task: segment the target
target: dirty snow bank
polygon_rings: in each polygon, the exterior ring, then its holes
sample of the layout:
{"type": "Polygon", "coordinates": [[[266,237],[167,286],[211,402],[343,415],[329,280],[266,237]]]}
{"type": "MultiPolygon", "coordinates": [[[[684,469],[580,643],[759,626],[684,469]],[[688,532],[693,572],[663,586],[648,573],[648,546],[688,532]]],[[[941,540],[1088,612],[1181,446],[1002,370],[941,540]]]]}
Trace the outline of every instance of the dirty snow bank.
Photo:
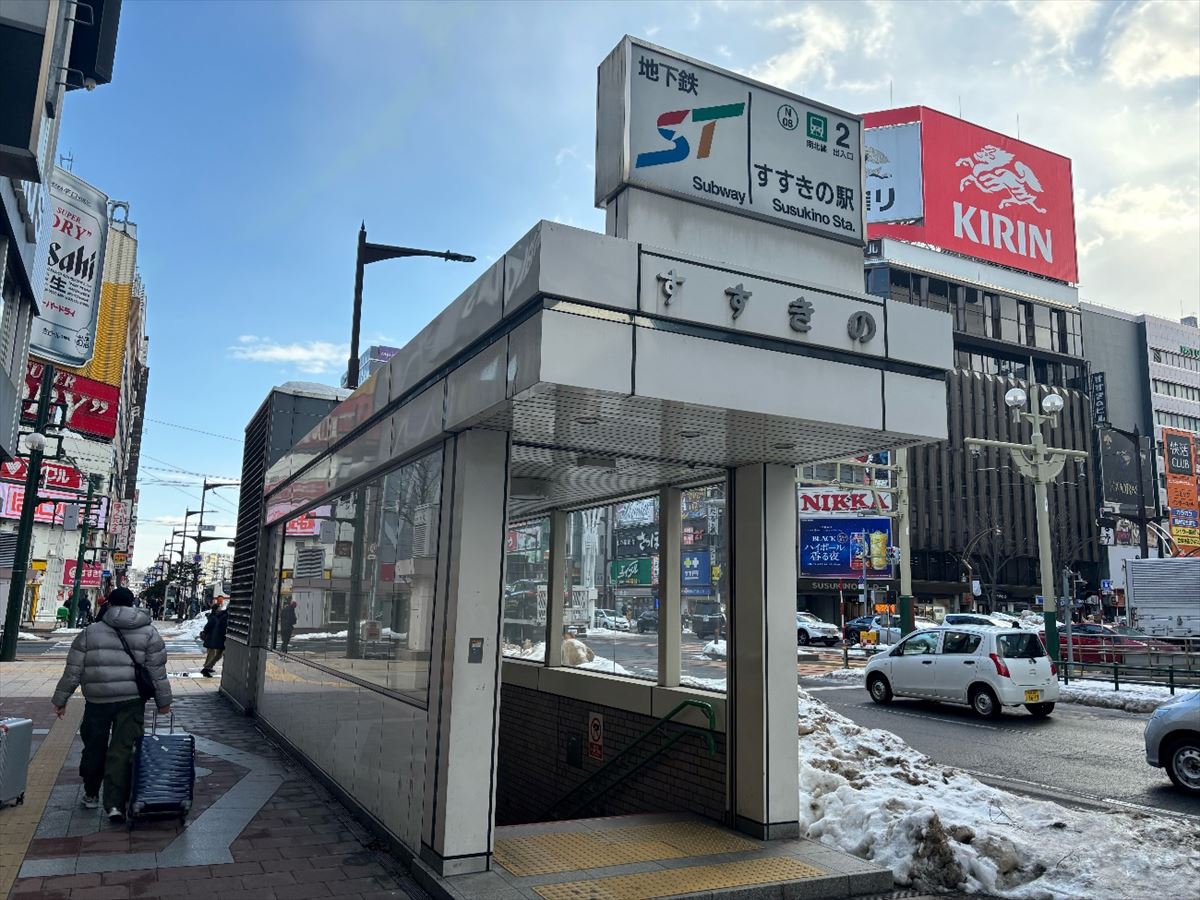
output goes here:
{"type": "MultiPolygon", "coordinates": [[[[1061,701],[1133,712],[1150,712],[1173,698],[1166,686],[1123,684],[1119,690],[1114,690],[1112,682],[1095,679],[1074,679],[1068,684],[1060,684],[1061,701]]],[[[1191,693],[1191,690],[1177,688],[1174,696],[1191,693]]]]}
{"type": "Polygon", "coordinates": [[[1021,797],[983,784],[959,770],[937,764],[888,731],[862,728],[800,689],[799,720],[800,820],[807,837],[892,868],[897,884],[924,890],[957,890],[1033,900],[1064,900],[1083,897],[1100,900],[1152,895],[1167,897],[1193,896],[1200,873],[1200,824],[1174,817],[1072,810],[1053,803],[1021,797]]]}
{"type": "Polygon", "coordinates": [[[180,624],[173,624],[166,628],[164,623],[158,625],[161,635],[164,639],[179,640],[197,639],[207,623],[207,615],[201,615],[185,621],[180,624]]]}

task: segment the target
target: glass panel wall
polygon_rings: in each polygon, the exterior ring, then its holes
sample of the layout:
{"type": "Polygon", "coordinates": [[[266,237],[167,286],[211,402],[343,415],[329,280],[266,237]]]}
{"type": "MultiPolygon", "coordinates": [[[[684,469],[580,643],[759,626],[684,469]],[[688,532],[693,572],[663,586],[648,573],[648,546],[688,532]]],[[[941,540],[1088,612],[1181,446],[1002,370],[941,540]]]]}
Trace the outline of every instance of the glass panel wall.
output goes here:
{"type": "Polygon", "coordinates": [[[726,544],[725,511],[726,492],[724,483],[681,491],[682,511],[681,567],[681,610],[683,621],[681,649],[681,685],[725,692],[727,673],[727,624],[731,613],[726,544]]]}
{"type": "Polygon", "coordinates": [[[506,579],[502,618],[502,651],[505,656],[542,661],[546,658],[546,625],[550,545],[550,518],[546,517],[510,523],[506,532],[506,579]]]}
{"type": "Polygon", "coordinates": [[[427,701],[437,543],[440,519],[441,450],[358,486],[330,502],[297,515],[285,523],[273,646],[282,652],[310,660],[399,694],[402,698],[422,705],[427,701]]]}

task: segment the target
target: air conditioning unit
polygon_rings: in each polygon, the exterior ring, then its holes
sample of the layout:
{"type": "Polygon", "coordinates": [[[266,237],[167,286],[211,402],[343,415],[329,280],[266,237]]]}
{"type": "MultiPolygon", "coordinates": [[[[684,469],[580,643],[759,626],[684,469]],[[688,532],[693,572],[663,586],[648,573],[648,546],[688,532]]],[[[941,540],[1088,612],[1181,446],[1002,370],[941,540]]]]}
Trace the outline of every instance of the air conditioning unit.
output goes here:
{"type": "Polygon", "coordinates": [[[437,555],[437,540],[440,504],[425,504],[415,507],[413,518],[412,558],[431,558],[437,555]]]}

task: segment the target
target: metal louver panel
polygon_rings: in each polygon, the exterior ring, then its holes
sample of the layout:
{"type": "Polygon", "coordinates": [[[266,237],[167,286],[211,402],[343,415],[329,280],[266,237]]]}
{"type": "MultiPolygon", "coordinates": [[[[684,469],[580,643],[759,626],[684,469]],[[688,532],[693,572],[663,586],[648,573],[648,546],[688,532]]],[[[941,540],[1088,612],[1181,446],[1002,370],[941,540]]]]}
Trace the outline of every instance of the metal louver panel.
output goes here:
{"type": "Polygon", "coordinates": [[[294,579],[311,578],[322,578],[325,565],[325,552],[323,547],[306,547],[297,549],[294,573],[294,579]]]}
{"type": "Polygon", "coordinates": [[[265,403],[246,428],[232,575],[232,584],[228,620],[228,631],[246,641],[249,637],[260,537],[264,519],[264,501],[263,492],[266,469],[266,453],[270,415],[269,403],[265,403]]]}
{"type": "Polygon", "coordinates": [[[4,533],[0,533],[0,569],[6,568],[11,569],[15,563],[17,536],[16,532],[8,532],[4,533]]]}

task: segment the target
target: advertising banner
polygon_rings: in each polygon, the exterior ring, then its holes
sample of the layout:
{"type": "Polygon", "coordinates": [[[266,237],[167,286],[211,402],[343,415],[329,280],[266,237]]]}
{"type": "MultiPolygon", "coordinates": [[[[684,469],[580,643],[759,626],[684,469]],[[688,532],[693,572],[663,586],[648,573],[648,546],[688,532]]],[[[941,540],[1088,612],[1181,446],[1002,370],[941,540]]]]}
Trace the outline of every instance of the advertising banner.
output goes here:
{"type": "Polygon", "coordinates": [[[859,117],[759,83],[741,76],[626,37],[600,66],[597,111],[596,205],[601,207],[627,184],[861,246],[863,242],[862,122],[859,117]]]}
{"type": "Polygon", "coordinates": [[[647,556],[657,554],[659,547],[659,530],[657,525],[642,525],[633,527],[619,528],[614,530],[615,546],[615,557],[620,558],[647,556]]]}
{"type": "MultiPolygon", "coordinates": [[[[91,588],[100,587],[103,568],[103,564],[99,562],[85,562],[81,575],[80,586],[84,588],[91,588]]],[[[73,586],[77,564],[77,560],[64,560],[62,584],[66,586],[73,586]]]]}
{"type": "Polygon", "coordinates": [[[887,550],[891,543],[891,520],[887,518],[805,518],[800,520],[799,563],[801,576],[812,577],[859,579],[863,574],[868,579],[885,579],[893,577],[892,567],[887,560],[887,550]],[[859,553],[865,547],[867,555],[865,559],[860,558],[859,553]]]}
{"type": "Polygon", "coordinates": [[[890,492],[881,492],[877,494],[869,489],[855,490],[846,490],[838,488],[798,488],[798,508],[801,516],[855,515],[864,512],[890,512],[892,508],[892,497],[890,492]]]}
{"type": "Polygon", "coordinates": [[[865,130],[866,201],[866,216],[868,223],[891,222],[920,219],[923,215],[923,201],[921,175],[921,147],[920,122],[865,130]]]}
{"type": "MultiPolygon", "coordinates": [[[[116,386],[107,384],[65,371],[55,370],[51,398],[53,403],[62,404],[65,416],[64,424],[68,429],[93,438],[112,440],[116,431],[120,389],[116,386]]],[[[30,358],[27,363],[22,421],[33,422],[36,417],[36,405],[44,363],[30,358]]]]}
{"type": "Polygon", "coordinates": [[[690,551],[681,554],[681,587],[695,587],[711,584],[712,580],[711,562],[709,551],[690,551]]]}
{"type": "Polygon", "coordinates": [[[285,527],[285,536],[291,537],[302,536],[316,536],[319,532],[321,522],[331,514],[331,506],[323,506],[302,514],[288,521],[285,527]]]}
{"type": "Polygon", "coordinates": [[[1141,458],[1143,487],[1139,492],[1137,477],[1137,462],[1132,441],[1121,433],[1101,428],[1099,435],[1102,504],[1104,508],[1121,516],[1138,517],[1138,506],[1144,497],[1146,516],[1153,517],[1155,510],[1155,473],[1154,454],[1148,437],[1142,437],[1141,458]]]}
{"type": "MultiPolygon", "coordinates": [[[[44,459],[41,465],[41,487],[48,490],[86,491],[86,478],[78,469],[72,466],[44,459]]],[[[20,457],[0,464],[0,480],[23,485],[28,475],[27,462],[20,457]]]]}
{"type": "Polygon", "coordinates": [[[657,498],[650,497],[616,504],[614,508],[615,525],[619,527],[636,524],[646,524],[655,522],[657,518],[657,498]]]}
{"type": "Polygon", "coordinates": [[[615,560],[610,563],[610,581],[616,585],[637,585],[648,586],[658,582],[658,556],[615,560]]]}
{"type": "Polygon", "coordinates": [[[71,366],[85,365],[93,355],[108,227],[108,196],[68,172],[55,166],[50,179],[49,194],[52,215],[46,262],[47,266],[40,309],[30,334],[30,352],[53,362],[71,366]]]}
{"type": "Polygon", "coordinates": [[[916,224],[873,223],[869,233],[871,238],[884,237],[929,244],[949,251],[1069,283],[1078,281],[1071,161],[1065,157],[925,107],[910,107],[867,114],[864,119],[868,129],[920,122],[922,221],[916,224]]]}
{"type": "MultiPolygon", "coordinates": [[[[77,504],[82,512],[85,498],[44,489],[41,494],[53,498],[38,505],[34,517],[35,522],[42,524],[51,524],[61,526],[66,508],[71,503],[77,504]]],[[[0,481],[0,518],[19,519],[23,508],[24,486],[9,482],[0,481]]],[[[108,497],[94,497],[89,518],[91,527],[102,529],[106,528],[108,521],[108,497]]]]}
{"type": "Polygon", "coordinates": [[[1200,503],[1198,498],[1195,439],[1193,433],[1164,428],[1162,432],[1166,470],[1167,501],[1171,516],[1170,529],[1172,537],[1181,548],[1200,548],[1200,503]]]}
{"type": "Polygon", "coordinates": [[[506,535],[506,552],[513,553],[532,551],[543,549],[543,541],[548,542],[548,536],[543,529],[541,521],[534,521],[508,528],[506,535]]]}
{"type": "Polygon", "coordinates": [[[1107,403],[1106,380],[1104,372],[1093,372],[1091,378],[1091,394],[1093,421],[1094,425],[1101,426],[1108,423],[1107,414],[1107,403]]]}

